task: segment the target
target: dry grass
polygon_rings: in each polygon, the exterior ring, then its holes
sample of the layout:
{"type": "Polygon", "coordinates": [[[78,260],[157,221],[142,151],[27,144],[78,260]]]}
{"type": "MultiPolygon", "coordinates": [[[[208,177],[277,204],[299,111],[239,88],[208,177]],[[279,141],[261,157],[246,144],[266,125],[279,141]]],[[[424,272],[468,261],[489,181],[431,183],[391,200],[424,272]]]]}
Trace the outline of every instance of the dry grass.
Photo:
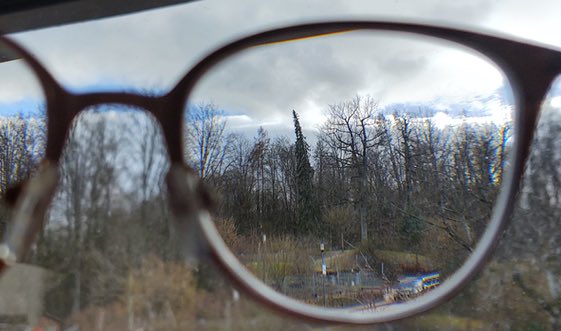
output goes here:
{"type": "Polygon", "coordinates": [[[165,262],[152,256],[144,259],[140,268],[131,271],[126,277],[126,282],[124,292],[117,301],[102,307],[89,307],[73,317],[72,321],[80,325],[81,330],[135,330],[140,327],[150,330],[179,330],[195,322],[198,304],[205,295],[205,293],[197,289],[192,271],[184,264],[172,262],[165,262]]]}
{"type": "Polygon", "coordinates": [[[477,319],[457,316],[432,313],[420,317],[415,320],[414,326],[415,330],[423,331],[426,330],[465,331],[481,331],[492,330],[492,324],[488,322],[477,319]]]}
{"type": "Polygon", "coordinates": [[[251,261],[248,261],[247,266],[251,270],[266,283],[274,287],[281,287],[286,278],[293,275],[298,275],[309,274],[313,272],[313,259],[310,258],[311,254],[310,248],[303,242],[287,236],[282,237],[266,239],[268,240],[261,244],[252,256],[251,261]]]}

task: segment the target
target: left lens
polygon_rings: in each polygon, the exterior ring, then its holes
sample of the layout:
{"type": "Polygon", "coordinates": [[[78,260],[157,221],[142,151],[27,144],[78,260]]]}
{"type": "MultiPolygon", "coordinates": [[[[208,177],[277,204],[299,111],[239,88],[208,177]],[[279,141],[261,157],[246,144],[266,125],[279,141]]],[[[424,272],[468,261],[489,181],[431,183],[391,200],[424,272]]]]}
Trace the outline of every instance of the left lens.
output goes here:
{"type": "Polygon", "coordinates": [[[87,109],[75,119],[69,132],[62,157],[59,162],[60,184],[48,214],[48,223],[36,247],[34,259],[35,263],[49,270],[53,285],[44,301],[47,312],[55,311],[60,317],[82,329],[99,329],[106,330],[141,327],[171,330],[191,319],[196,307],[194,303],[200,299],[195,282],[195,272],[183,263],[177,241],[169,227],[172,222],[169,218],[163,180],[168,167],[168,160],[158,123],[148,114],[138,109],[116,105],[101,105],[92,109],[87,109]]]}
{"type": "Polygon", "coordinates": [[[230,249],[247,269],[268,286],[288,296],[313,305],[361,310],[383,309],[420,297],[437,287],[460,268],[476,247],[488,224],[507,168],[513,121],[512,91],[503,73],[491,62],[477,54],[453,44],[409,34],[377,31],[355,31],[260,45],[241,51],[218,64],[198,82],[187,106],[190,115],[191,160],[202,175],[212,168],[212,175],[202,177],[218,191],[220,207],[215,224],[230,249]]]}

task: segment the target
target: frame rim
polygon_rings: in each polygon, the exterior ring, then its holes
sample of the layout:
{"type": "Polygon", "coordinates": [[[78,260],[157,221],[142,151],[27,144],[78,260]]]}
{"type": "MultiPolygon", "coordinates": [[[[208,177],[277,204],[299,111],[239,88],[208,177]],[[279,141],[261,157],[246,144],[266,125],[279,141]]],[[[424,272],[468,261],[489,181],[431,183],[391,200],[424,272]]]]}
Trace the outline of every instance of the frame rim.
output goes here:
{"type": "MultiPolygon", "coordinates": [[[[66,91],[46,70],[34,56],[9,38],[0,36],[0,42],[5,42],[16,50],[31,67],[41,83],[47,102],[47,116],[51,119],[53,106],[63,100],[64,115],[71,118],[85,106],[97,103],[120,103],[143,107],[155,116],[162,127],[171,163],[170,169],[184,165],[171,150],[170,144],[177,142],[168,140],[169,136],[182,137],[175,130],[180,123],[170,123],[172,119],[184,113],[181,107],[174,114],[164,114],[164,108],[186,104],[194,88],[200,79],[217,64],[235,54],[248,48],[280,40],[288,40],[300,37],[351,30],[382,30],[409,33],[442,39],[468,48],[481,54],[501,69],[513,88],[516,119],[514,129],[515,140],[509,158],[513,165],[505,173],[504,180],[486,229],[473,252],[459,269],[436,289],[414,300],[394,306],[390,309],[362,314],[353,313],[339,308],[326,308],[303,303],[275,291],[249,272],[225,245],[218,233],[205,206],[200,206],[195,223],[205,239],[202,243],[217,263],[227,274],[227,278],[256,300],[276,310],[301,319],[326,323],[373,324],[399,320],[431,309],[447,301],[464,288],[485,265],[492,255],[503,231],[509,223],[528,154],[534,127],[540,108],[540,104],[552,81],[561,71],[561,52],[552,49],[484,34],[434,25],[380,21],[351,21],[329,21],[296,25],[266,31],[233,41],[212,52],[195,65],[177,84],[171,91],[161,97],[147,97],[124,93],[89,93],[77,95],[66,91]]],[[[59,158],[53,158],[48,153],[45,158],[56,162],[59,158]]],[[[172,209],[177,218],[182,218],[181,212],[172,209]]],[[[180,143],[173,150],[183,149],[180,143]]]]}
{"type": "Polygon", "coordinates": [[[269,30],[230,42],[206,56],[180,81],[174,90],[179,89],[186,91],[185,98],[187,103],[195,86],[214,67],[231,56],[252,47],[280,41],[351,30],[370,30],[399,32],[445,40],[473,51],[497,66],[509,82],[514,96],[514,142],[507,160],[513,163],[505,172],[500,192],[496,200],[485,231],[471,254],[458,269],[438,287],[422,296],[380,311],[358,313],[338,308],[326,308],[304,303],[273,290],[245,268],[224,243],[208,214],[201,214],[198,219],[199,227],[205,238],[211,255],[221,269],[227,273],[229,279],[255,300],[275,310],[297,318],[321,323],[366,325],[395,321],[410,317],[437,307],[454,297],[478,274],[491,258],[503,232],[510,222],[530,146],[536,119],[540,109],[540,104],[554,78],[561,70],[561,64],[551,69],[550,62],[561,61],[561,53],[555,50],[504,38],[459,29],[423,24],[380,21],[352,21],[329,21],[296,25],[269,30]],[[531,68],[519,68],[520,57],[509,53],[513,50],[536,53],[532,65],[542,71],[530,81],[525,81],[531,68]],[[541,63],[544,57],[554,60],[541,63]],[[537,81],[543,82],[535,87],[531,84],[537,81]]]}

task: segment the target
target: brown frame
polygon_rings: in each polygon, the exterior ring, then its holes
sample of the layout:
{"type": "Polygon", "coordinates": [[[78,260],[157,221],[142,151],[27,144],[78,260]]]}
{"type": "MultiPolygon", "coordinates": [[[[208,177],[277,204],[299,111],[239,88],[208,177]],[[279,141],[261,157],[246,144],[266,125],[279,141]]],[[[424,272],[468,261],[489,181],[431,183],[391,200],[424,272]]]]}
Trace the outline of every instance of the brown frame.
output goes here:
{"type": "Polygon", "coordinates": [[[552,48],[484,33],[418,23],[402,23],[378,21],[337,21],[297,25],[263,32],[230,43],[211,53],[191,69],[170,92],[161,96],[146,96],[129,93],[93,93],[75,94],[66,90],[49,74],[35,57],[5,36],[0,40],[15,50],[34,70],[44,89],[47,107],[47,140],[45,158],[41,171],[25,184],[17,200],[14,217],[15,224],[0,248],[0,257],[6,266],[14,263],[27,252],[42,224],[43,216],[51,200],[58,181],[57,165],[72,121],[85,108],[103,103],[117,103],[142,108],[152,114],[161,125],[171,165],[167,178],[171,207],[181,232],[196,243],[200,254],[208,253],[237,286],[260,302],[280,312],[307,320],[326,323],[366,324],[387,322],[404,318],[433,308],[449,299],[462,289],[487,262],[506,226],[514,205],[541,105],[552,82],[561,72],[561,52],[552,48]],[[250,47],[276,42],[353,30],[396,31],[443,39],[478,52],[492,61],[504,72],[514,91],[516,109],[515,140],[511,157],[511,167],[506,176],[490,222],[477,247],[461,268],[440,286],[429,293],[409,302],[376,312],[353,312],[344,309],[322,308],[302,303],[276,292],[256,278],[242,265],[225,245],[213,224],[208,209],[210,202],[195,172],[183,162],[182,128],[183,108],[197,82],[214,66],[234,54],[250,47]]]}

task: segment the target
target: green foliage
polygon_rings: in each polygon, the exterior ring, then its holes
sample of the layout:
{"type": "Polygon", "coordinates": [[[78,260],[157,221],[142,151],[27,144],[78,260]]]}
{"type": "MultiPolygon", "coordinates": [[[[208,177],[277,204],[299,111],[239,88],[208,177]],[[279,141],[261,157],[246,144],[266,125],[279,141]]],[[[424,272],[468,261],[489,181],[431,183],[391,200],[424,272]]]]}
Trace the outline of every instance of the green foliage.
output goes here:
{"type": "Polygon", "coordinates": [[[359,252],[365,256],[371,266],[376,266],[375,272],[378,273],[381,278],[391,281],[395,281],[399,275],[406,273],[412,274],[411,273],[432,271],[437,269],[434,261],[428,257],[417,253],[413,253],[406,249],[400,249],[400,246],[396,246],[396,250],[383,249],[373,241],[361,244],[359,252]]]}
{"type": "Polygon", "coordinates": [[[422,239],[422,235],[426,227],[424,220],[416,216],[414,211],[412,208],[408,208],[408,209],[401,220],[400,229],[400,235],[402,239],[403,243],[403,247],[409,247],[413,250],[417,249],[422,239]]]}

